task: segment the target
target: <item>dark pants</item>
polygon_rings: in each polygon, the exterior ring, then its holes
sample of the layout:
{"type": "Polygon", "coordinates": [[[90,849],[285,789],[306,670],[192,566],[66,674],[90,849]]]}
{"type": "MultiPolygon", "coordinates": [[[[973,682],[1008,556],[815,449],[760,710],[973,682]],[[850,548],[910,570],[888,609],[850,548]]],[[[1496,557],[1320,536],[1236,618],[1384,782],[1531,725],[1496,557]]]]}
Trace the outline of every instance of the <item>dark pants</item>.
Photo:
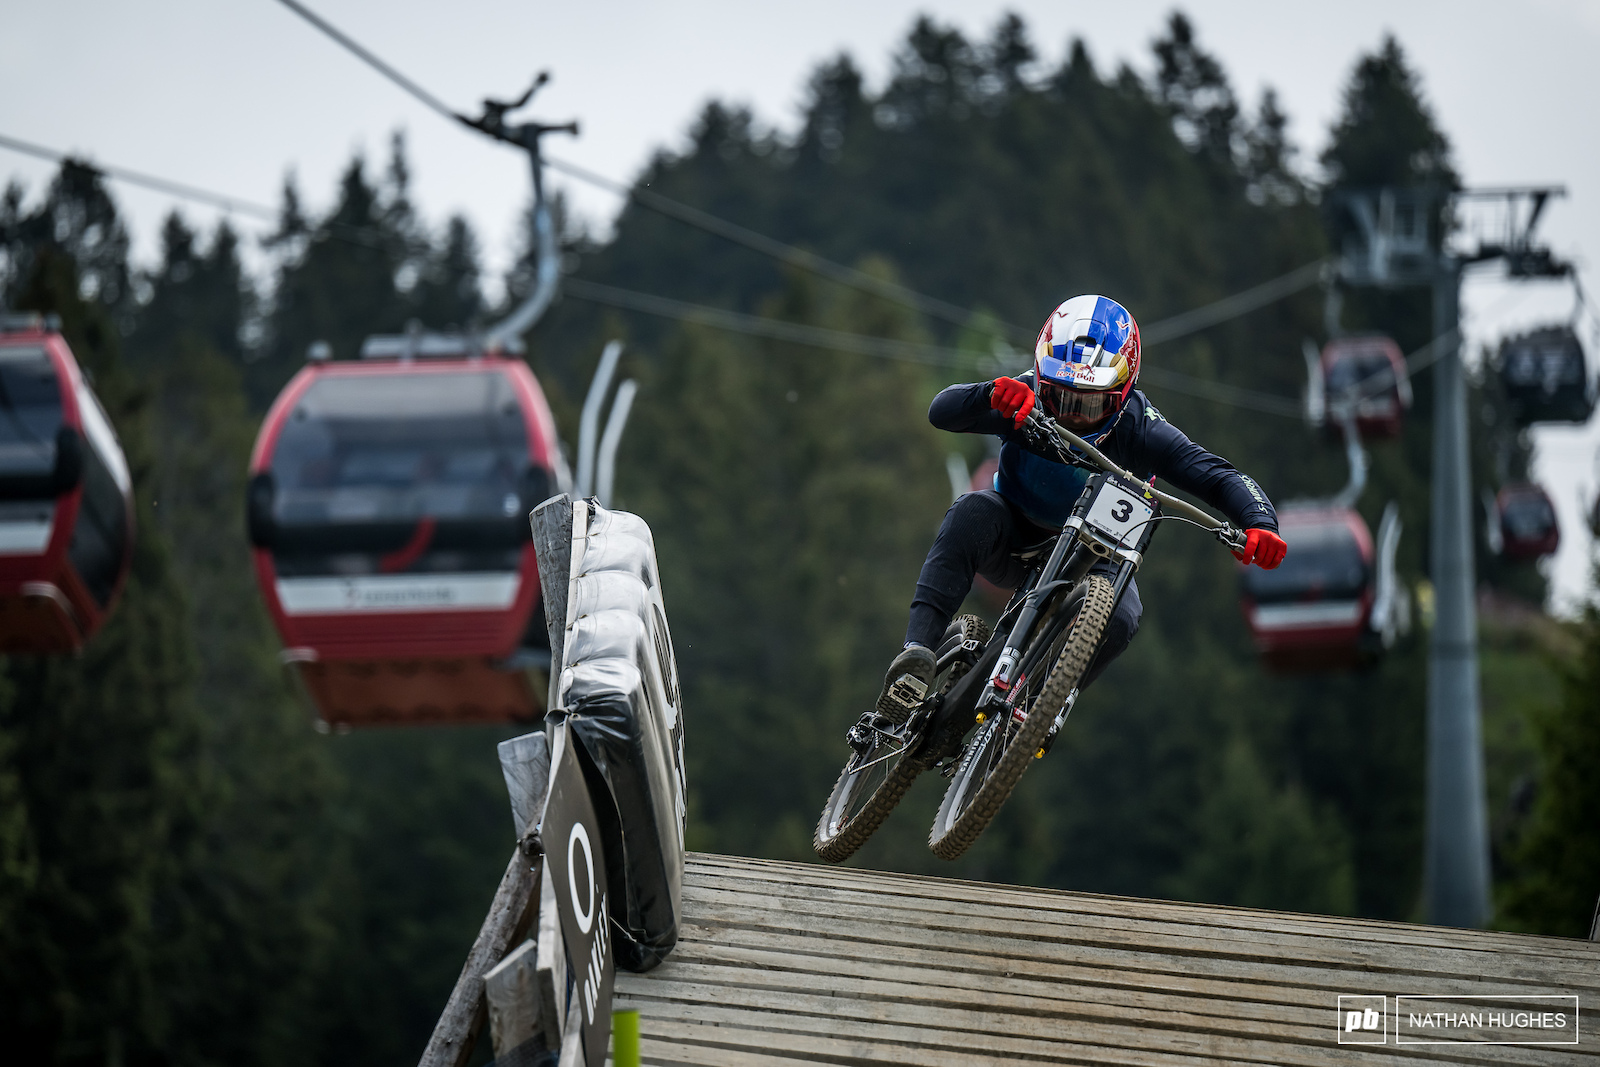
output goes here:
{"type": "MultiPolygon", "coordinates": [[[[986,490],[963,495],[949,508],[920,573],[905,641],[935,648],[971,588],[976,573],[1003,588],[1016,588],[1030,567],[1019,555],[1048,541],[1057,532],[1035,525],[995,490],[986,490]]],[[[1136,584],[1131,579],[1107,626],[1101,648],[1079,686],[1080,690],[1096,679],[1112,661],[1126,649],[1137,631],[1143,611],[1136,584]]],[[[1110,577],[1115,569],[1109,564],[1097,564],[1095,570],[1110,577]]]]}

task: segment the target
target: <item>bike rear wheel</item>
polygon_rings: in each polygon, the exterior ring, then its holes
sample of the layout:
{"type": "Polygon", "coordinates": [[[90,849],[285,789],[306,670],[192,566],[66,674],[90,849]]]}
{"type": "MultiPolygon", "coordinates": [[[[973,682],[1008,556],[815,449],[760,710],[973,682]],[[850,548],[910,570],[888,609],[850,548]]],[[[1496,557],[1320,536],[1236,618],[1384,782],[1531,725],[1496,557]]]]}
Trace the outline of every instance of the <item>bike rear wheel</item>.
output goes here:
{"type": "MultiPolygon", "coordinates": [[[[904,732],[901,739],[874,729],[871,746],[865,753],[853,751],[832,791],[814,832],[813,847],[818,857],[828,862],[841,862],[857,851],[884,821],[926,765],[907,754],[919,739],[904,732]]],[[[964,642],[987,643],[991,628],[980,617],[964,614],[952,622],[937,653],[940,659],[964,642]]],[[[969,670],[967,662],[958,659],[935,680],[929,696],[945,692],[969,670]]]]}
{"type": "Polygon", "coordinates": [[[964,853],[988,826],[1042,748],[1055,719],[1093,659],[1116,601],[1111,583],[1102,575],[1090,574],[1073,592],[1062,610],[1076,612],[1059,655],[1037,695],[1025,706],[1026,716],[1019,724],[1013,714],[1002,708],[986,716],[962,756],[930,832],[929,847],[938,857],[952,861],[964,853]]]}

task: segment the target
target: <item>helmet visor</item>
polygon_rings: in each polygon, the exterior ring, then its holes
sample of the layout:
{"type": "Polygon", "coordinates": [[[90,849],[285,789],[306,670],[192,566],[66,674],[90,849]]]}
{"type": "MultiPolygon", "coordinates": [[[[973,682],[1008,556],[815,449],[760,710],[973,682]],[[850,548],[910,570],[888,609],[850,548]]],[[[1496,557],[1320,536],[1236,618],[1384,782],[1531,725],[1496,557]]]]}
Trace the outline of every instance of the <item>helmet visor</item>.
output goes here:
{"type": "Polygon", "coordinates": [[[1079,391],[1046,381],[1041,383],[1040,396],[1046,410],[1054,417],[1067,423],[1083,426],[1096,424],[1115,412],[1122,403],[1122,390],[1094,391],[1079,391]]]}

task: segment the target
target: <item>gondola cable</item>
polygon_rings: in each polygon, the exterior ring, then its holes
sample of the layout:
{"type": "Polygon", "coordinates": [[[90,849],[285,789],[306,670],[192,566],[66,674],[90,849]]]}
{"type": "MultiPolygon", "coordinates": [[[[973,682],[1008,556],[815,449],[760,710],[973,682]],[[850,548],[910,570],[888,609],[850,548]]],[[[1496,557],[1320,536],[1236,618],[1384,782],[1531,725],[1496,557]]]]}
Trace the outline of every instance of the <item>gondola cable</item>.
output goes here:
{"type": "MultiPolygon", "coordinates": [[[[988,358],[972,351],[855,334],[731,311],[613,287],[570,277],[565,282],[566,296],[612,307],[753,336],[833,350],[935,366],[960,366],[988,358]]],[[[1171,391],[1275,415],[1300,418],[1302,408],[1298,400],[1198,378],[1162,368],[1145,368],[1141,374],[1150,382],[1171,391]]]]}
{"type": "MultiPolygon", "coordinates": [[[[231,212],[260,217],[269,222],[279,220],[279,211],[267,206],[123,167],[101,163],[92,163],[93,167],[108,176],[127,183],[195,202],[207,204],[231,212]]],[[[55,163],[61,163],[75,157],[70,154],[16,138],[0,134],[0,146],[19,153],[55,163]]]]}
{"type": "MultiPolygon", "coordinates": [[[[974,358],[972,352],[807,326],[614,287],[570,277],[566,282],[567,295],[581,300],[735,332],[851,353],[935,365],[951,365],[974,358]]],[[[1145,332],[1169,341],[1182,334],[1160,332],[1170,325],[1185,333],[1224,321],[1218,311],[1228,307],[1239,315],[1288,294],[1284,290],[1310,276],[1315,282],[1324,261],[1316,261],[1262,284],[1197,309],[1152,324],[1145,332]]],[[[1146,368],[1142,374],[1152,383],[1175,392],[1264,413],[1297,418],[1303,413],[1299,400],[1204,379],[1161,368],[1146,368]]],[[[95,163],[95,167],[112,178],[179,197],[277,221],[280,213],[264,205],[122,167],[95,163]]],[[[1413,375],[1437,362],[1445,350],[1444,342],[1458,331],[1447,331],[1407,355],[1407,373],[1413,375]]],[[[328,220],[329,238],[380,248],[384,242],[369,229],[328,220]]],[[[0,134],[0,146],[57,163],[69,158],[68,154],[0,134]]],[[[1388,389],[1392,375],[1378,374],[1362,383],[1363,391],[1388,389]]]]}
{"type": "MultiPolygon", "coordinates": [[[[545,156],[544,163],[577,179],[632,200],[645,207],[798,268],[912,308],[962,327],[970,323],[975,314],[970,310],[871,275],[762,234],[647,189],[630,187],[574,164],[545,156]]],[[[1324,257],[1236,294],[1149,325],[1141,334],[1146,345],[1163,343],[1213,326],[1267,305],[1320,282],[1332,257],[1324,257]]],[[[481,124],[457,112],[297,0],[280,0],[283,4],[436,113],[481,132],[481,124]]],[[[1034,333],[1013,323],[997,322],[1016,343],[1031,344],[1034,333]]]]}
{"type": "MultiPolygon", "coordinates": [[[[974,357],[972,352],[847,333],[740,313],[570,278],[566,282],[567,293],[574,298],[749,335],[806,344],[830,350],[944,366],[974,357]]],[[[1145,369],[1147,380],[1171,391],[1275,415],[1298,417],[1301,409],[1297,400],[1157,368],[1145,369]]],[[[273,220],[281,218],[276,210],[253,202],[112,165],[96,163],[92,166],[114,179],[186,199],[273,220]]],[[[1246,291],[1176,317],[1193,323],[1222,304],[1249,311],[1275,290],[1271,288],[1306,271],[1320,261],[1246,291]]],[[[387,243],[371,229],[326,219],[327,238],[379,249],[387,243]]],[[[0,146],[57,163],[70,159],[68,154],[0,134],[0,146]]],[[[1170,319],[1149,326],[1147,332],[1160,331],[1170,319]]]]}

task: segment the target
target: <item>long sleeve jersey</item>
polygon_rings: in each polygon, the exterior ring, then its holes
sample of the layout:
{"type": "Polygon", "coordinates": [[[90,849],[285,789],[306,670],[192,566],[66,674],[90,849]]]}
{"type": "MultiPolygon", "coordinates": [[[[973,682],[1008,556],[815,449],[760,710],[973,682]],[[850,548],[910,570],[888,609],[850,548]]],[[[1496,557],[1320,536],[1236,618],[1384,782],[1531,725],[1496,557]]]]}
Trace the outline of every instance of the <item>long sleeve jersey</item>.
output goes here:
{"type": "MultiPolygon", "coordinates": [[[[1134,389],[1111,425],[1093,436],[1084,436],[1110,459],[1145,480],[1154,475],[1223,512],[1237,527],[1277,530],[1276,510],[1258,484],[1224,459],[1203,449],[1168,422],[1141,391],[1134,389]]],[[[1087,472],[1030,450],[1025,439],[1006,417],[990,408],[991,381],[948,386],[933,400],[928,413],[933,426],[948,431],[987,434],[1002,438],[995,488],[1033,522],[1047,528],[1058,528],[1067,520],[1088,478],[1087,472]]],[[[1032,387],[1034,377],[1031,371],[1019,379],[1032,387]]]]}

